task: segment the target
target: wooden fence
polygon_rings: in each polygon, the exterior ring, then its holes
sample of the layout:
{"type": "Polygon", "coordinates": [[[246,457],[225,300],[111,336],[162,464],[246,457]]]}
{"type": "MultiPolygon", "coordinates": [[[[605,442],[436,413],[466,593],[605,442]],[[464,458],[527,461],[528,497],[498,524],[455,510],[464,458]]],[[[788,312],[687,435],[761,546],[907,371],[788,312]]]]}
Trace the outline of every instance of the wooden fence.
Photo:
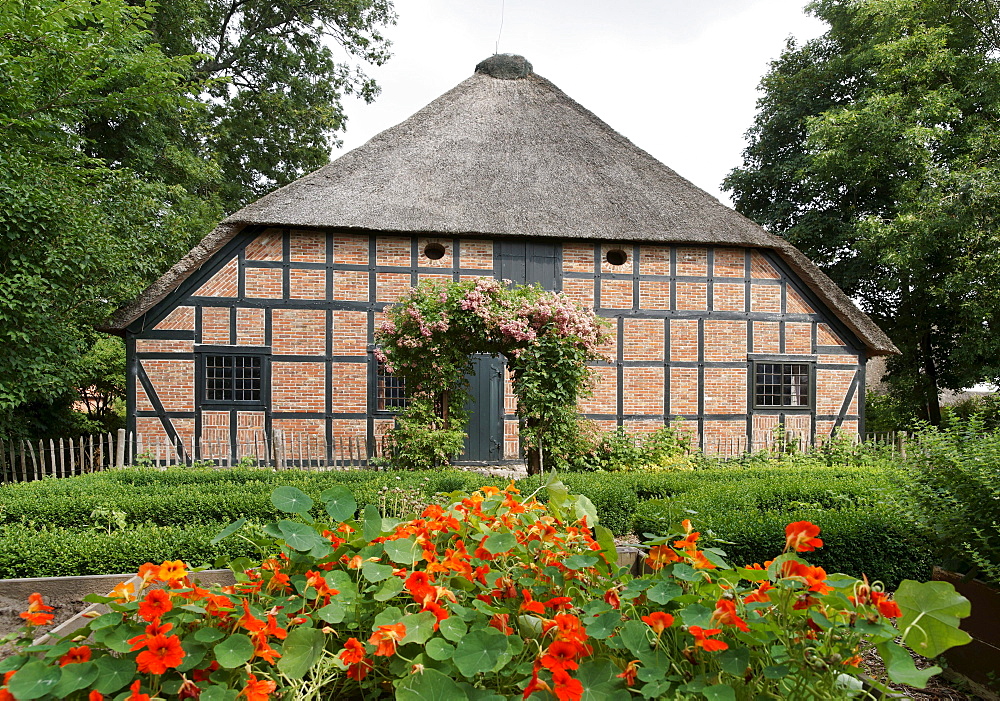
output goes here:
{"type": "MultiPolygon", "coordinates": [[[[820,449],[829,444],[831,440],[828,436],[816,436],[815,440],[809,433],[792,431],[782,432],[765,431],[750,436],[716,437],[709,436],[704,438],[701,452],[714,457],[731,458],[758,452],[780,453],[795,452],[804,453],[820,449]]],[[[880,447],[905,456],[907,443],[914,439],[911,434],[903,432],[892,432],[888,433],[866,433],[864,441],[860,441],[860,436],[854,436],[851,442],[855,445],[863,444],[875,447],[880,447]]]]}
{"type": "Polygon", "coordinates": [[[56,439],[33,441],[0,441],[0,482],[16,482],[36,480],[46,476],[67,477],[102,470],[113,465],[125,465],[125,431],[119,431],[117,436],[111,433],[86,436],[70,439],[56,439]]]}

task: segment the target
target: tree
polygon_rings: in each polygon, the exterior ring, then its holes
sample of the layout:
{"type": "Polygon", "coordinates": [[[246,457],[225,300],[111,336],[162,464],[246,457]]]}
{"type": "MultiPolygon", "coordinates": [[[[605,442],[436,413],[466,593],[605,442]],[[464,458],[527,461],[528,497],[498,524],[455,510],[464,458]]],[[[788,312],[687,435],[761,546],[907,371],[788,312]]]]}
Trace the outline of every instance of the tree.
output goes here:
{"type": "Polygon", "coordinates": [[[391,0],[179,0],[159,5],[148,26],[152,37],[170,57],[195,57],[186,77],[203,109],[182,116],[164,109],[154,119],[109,119],[97,113],[85,129],[91,154],[122,164],[172,185],[219,196],[227,213],[327,163],[347,120],[340,100],[347,94],[357,94],[369,102],[378,94],[378,86],[358,66],[336,58],[334,47],[361,61],[379,66],[387,60],[389,43],[381,33],[382,26],[395,22],[391,0]],[[206,161],[214,164],[216,170],[203,168],[206,161]]]}
{"type": "Polygon", "coordinates": [[[829,273],[886,330],[903,354],[890,362],[889,382],[895,394],[923,407],[930,421],[939,423],[938,389],[957,389],[1000,377],[1000,119],[1000,7],[992,0],[818,0],[807,8],[831,26],[823,36],[799,46],[792,40],[761,82],[762,93],[742,167],[734,169],[724,182],[740,211],[795,244],[829,273]]]}

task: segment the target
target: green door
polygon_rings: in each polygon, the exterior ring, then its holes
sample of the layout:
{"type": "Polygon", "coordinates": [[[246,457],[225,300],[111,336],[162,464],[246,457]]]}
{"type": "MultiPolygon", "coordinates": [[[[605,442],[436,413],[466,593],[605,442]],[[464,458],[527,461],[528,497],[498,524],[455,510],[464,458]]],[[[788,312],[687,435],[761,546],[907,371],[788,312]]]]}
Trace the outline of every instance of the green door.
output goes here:
{"type": "Polygon", "coordinates": [[[478,463],[499,462],[503,457],[503,376],[504,358],[481,354],[472,355],[473,367],[473,374],[468,377],[472,398],[466,409],[470,416],[465,443],[465,451],[458,461],[464,463],[478,463]]]}

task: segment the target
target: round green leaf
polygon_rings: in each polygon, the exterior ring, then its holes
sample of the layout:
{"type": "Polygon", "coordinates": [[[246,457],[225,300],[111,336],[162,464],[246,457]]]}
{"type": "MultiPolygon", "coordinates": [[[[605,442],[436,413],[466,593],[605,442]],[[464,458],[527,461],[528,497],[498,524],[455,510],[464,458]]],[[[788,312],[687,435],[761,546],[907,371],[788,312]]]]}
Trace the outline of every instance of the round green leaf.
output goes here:
{"type": "Polygon", "coordinates": [[[439,627],[440,633],[447,639],[453,642],[458,642],[464,637],[467,631],[467,626],[463,621],[455,616],[452,616],[440,622],[439,627]]]}
{"type": "Polygon", "coordinates": [[[924,657],[936,657],[949,648],[969,643],[972,639],[969,634],[959,629],[960,619],[969,616],[971,608],[970,602],[958,593],[949,582],[937,581],[922,583],[904,579],[893,598],[903,614],[898,623],[903,643],[924,657]]]}
{"type": "Polygon", "coordinates": [[[404,581],[397,577],[392,577],[386,581],[380,589],[375,593],[373,597],[376,601],[383,602],[390,600],[400,593],[404,588],[404,581]]]}
{"type": "Polygon", "coordinates": [[[427,642],[426,647],[427,655],[432,659],[440,661],[450,659],[453,655],[455,651],[455,646],[441,638],[434,638],[427,642]]]}
{"type": "Polygon", "coordinates": [[[339,485],[325,491],[321,494],[320,499],[324,502],[327,513],[334,521],[342,522],[352,518],[357,510],[357,503],[352,493],[345,486],[339,485]]]}
{"type": "Polygon", "coordinates": [[[508,551],[515,547],[517,543],[515,536],[509,533],[496,533],[487,537],[483,542],[483,546],[489,553],[494,555],[508,551]]]}
{"type": "Polygon", "coordinates": [[[472,631],[459,642],[452,660],[462,675],[470,678],[479,673],[490,672],[507,650],[508,644],[505,636],[501,632],[491,628],[472,631]]]}
{"type": "Polygon", "coordinates": [[[214,642],[224,637],[225,633],[217,628],[203,627],[197,630],[194,634],[194,638],[199,641],[205,643],[209,643],[214,642]]]}
{"type": "Polygon", "coordinates": [[[52,667],[39,660],[32,660],[21,667],[8,683],[8,690],[18,699],[27,701],[40,698],[50,693],[60,681],[62,671],[57,667],[52,667]]]}
{"type": "Polygon", "coordinates": [[[468,701],[468,696],[455,681],[435,669],[425,669],[422,673],[410,674],[397,685],[396,696],[397,701],[468,701]]]}
{"type": "Polygon", "coordinates": [[[376,583],[387,579],[392,575],[393,567],[388,565],[384,565],[372,562],[365,562],[362,567],[362,574],[368,582],[376,583]]]}
{"type": "Polygon", "coordinates": [[[212,539],[210,542],[214,545],[231,535],[241,528],[248,520],[244,517],[230,524],[212,539]]]}
{"type": "Polygon", "coordinates": [[[99,670],[95,689],[103,694],[109,694],[118,691],[134,680],[137,668],[135,662],[126,658],[109,657],[98,658],[95,663],[99,670]]]}
{"type": "Polygon", "coordinates": [[[313,505],[313,500],[306,494],[298,488],[290,486],[282,486],[274,490],[271,494],[271,501],[274,506],[281,511],[288,513],[300,514],[309,512],[313,505]]]}
{"type": "Polygon", "coordinates": [[[303,552],[311,550],[317,543],[319,536],[313,528],[305,524],[287,520],[278,522],[278,526],[283,538],[289,546],[298,551],[303,552]]]}
{"type": "Polygon", "coordinates": [[[702,692],[709,701],[735,701],[736,697],[734,689],[726,684],[719,684],[703,689],[702,692]]]}
{"type": "Polygon", "coordinates": [[[60,698],[68,697],[74,691],[90,686],[97,678],[99,671],[94,662],[86,662],[82,663],[68,664],[61,668],[61,677],[59,682],[52,692],[53,696],[60,698]]]}
{"type": "Polygon", "coordinates": [[[568,569],[577,570],[595,566],[599,560],[595,556],[576,554],[566,558],[563,563],[568,569]]]}
{"type": "Polygon", "coordinates": [[[408,538],[388,541],[384,543],[385,554],[394,562],[411,566],[415,563],[421,553],[421,546],[413,539],[408,538]]]}
{"type": "Polygon", "coordinates": [[[301,679],[321,655],[325,644],[325,636],[319,629],[299,627],[295,629],[287,636],[282,647],[282,656],[278,662],[278,669],[287,676],[294,679],[301,679]]]}
{"type": "Polygon", "coordinates": [[[251,659],[255,648],[249,637],[243,634],[234,634],[214,646],[215,657],[221,667],[231,669],[241,666],[251,659]]]}
{"type": "Polygon", "coordinates": [[[346,615],[346,610],[343,604],[337,600],[332,600],[331,603],[319,609],[316,613],[323,621],[333,624],[341,623],[344,619],[346,615]]]}

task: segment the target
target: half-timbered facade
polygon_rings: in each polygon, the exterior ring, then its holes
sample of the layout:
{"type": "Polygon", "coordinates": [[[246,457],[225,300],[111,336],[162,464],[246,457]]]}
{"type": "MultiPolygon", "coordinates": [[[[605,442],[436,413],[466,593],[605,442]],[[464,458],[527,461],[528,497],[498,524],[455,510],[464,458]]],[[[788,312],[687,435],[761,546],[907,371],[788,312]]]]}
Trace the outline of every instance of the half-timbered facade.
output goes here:
{"type": "MultiPolygon", "coordinates": [[[[334,163],[236,213],[108,325],[127,338],[129,353],[129,422],[137,433],[179,444],[203,458],[238,445],[248,455],[274,433],[312,437],[328,447],[345,435],[373,441],[390,426],[406,392],[375,360],[373,334],[384,308],[423,279],[461,280],[484,276],[543,285],[594,309],[613,324],[605,361],[596,363],[594,394],[580,403],[581,413],[607,429],[653,430],[678,416],[702,444],[767,432],[779,424],[815,441],[838,429],[855,434],[863,425],[864,370],[867,357],[895,352],[889,340],[825,275],[786,242],[759,229],[645,154],[530,70],[524,59],[500,56],[483,63],[474,76],[403,123],[334,163]]],[[[471,382],[475,400],[465,460],[494,462],[519,458],[516,408],[501,358],[481,357],[471,382]]]]}

